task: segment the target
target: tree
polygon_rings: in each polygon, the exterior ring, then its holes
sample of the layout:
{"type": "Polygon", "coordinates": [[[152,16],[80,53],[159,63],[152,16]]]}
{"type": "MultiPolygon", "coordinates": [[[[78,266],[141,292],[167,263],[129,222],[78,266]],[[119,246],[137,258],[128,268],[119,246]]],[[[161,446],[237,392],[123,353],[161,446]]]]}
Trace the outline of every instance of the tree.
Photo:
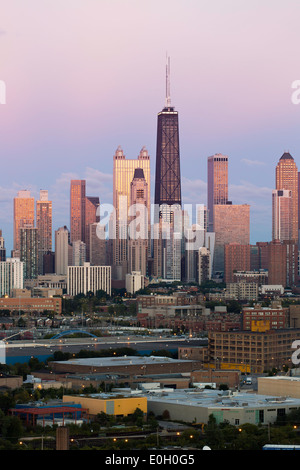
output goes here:
{"type": "Polygon", "coordinates": [[[223,449],[224,445],[224,438],[219,426],[217,424],[216,418],[212,415],[210,415],[207,423],[204,428],[205,432],[205,440],[210,447],[217,449],[223,449]]]}
{"type": "Polygon", "coordinates": [[[12,442],[16,440],[23,434],[24,430],[21,422],[19,418],[15,416],[4,416],[0,421],[0,425],[1,433],[2,437],[11,440],[12,442]]]}

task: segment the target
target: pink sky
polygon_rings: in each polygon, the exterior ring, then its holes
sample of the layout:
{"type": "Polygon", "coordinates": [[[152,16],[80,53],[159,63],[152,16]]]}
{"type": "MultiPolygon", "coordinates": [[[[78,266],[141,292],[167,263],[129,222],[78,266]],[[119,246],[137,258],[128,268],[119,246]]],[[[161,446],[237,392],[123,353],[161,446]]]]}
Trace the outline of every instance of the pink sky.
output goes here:
{"type": "MultiPolygon", "coordinates": [[[[181,162],[184,196],[188,202],[206,203],[206,161],[208,156],[220,152],[229,156],[229,176],[233,200],[239,203],[251,203],[253,210],[253,237],[259,240],[270,237],[270,208],[276,163],[284,151],[289,149],[300,168],[300,144],[299,140],[300,106],[291,104],[292,82],[300,77],[299,54],[300,32],[299,28],[300,6],[298,0],[254,0],[250,2],[242,0],[152,0],[148,3],[137,0],[47,0],[0,0],[0,79],[5,81],[7,88],[7,104],[0,106],[0,137],[2,152],[2,171],[0,177],[0,224],[9,232],[7,216],[12,205],[11,195],[20,187],[30,187],[34,192],[44,187],[55,202],[65,198],[57,212],[54,228],[69,223],[66,184],[58,185],[67,175],[74,174],[81,178],[92,177],[89,190],[104,192],[98,195],[102,201],[111,191],[112,157],[119,144],[129,158],[136,158],[142,146],[146,146],[151,156],[152,175],[155,169],[156,115],[164,105],[166,52],[171,56],[171,101],[179,112],[180,128],[181,162]],[[96,175],[100,184],[93,184],[96,175]]],[[[4,233],[8,240],[12,233],[4,233]]]]}

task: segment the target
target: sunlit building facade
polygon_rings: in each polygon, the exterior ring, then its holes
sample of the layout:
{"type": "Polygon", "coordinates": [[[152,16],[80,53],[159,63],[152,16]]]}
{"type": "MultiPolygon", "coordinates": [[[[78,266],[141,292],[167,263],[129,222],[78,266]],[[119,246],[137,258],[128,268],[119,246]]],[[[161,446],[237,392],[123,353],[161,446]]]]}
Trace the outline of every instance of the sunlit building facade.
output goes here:
{"type": "Polygon", "coordinates": [[[71,244],[73,241],[80,240],[85,242],[85,218],[86,196],[86,184],[85,180],[71,180],[70,191],[70,238],[71,244]]]}
{"type": "MultiPolygon", "coordinates": [[[[113,263],[114,267],[120,267],[120,271],[114,270],[114,276],[125,280],[125,276],[128,268],[127,264],[128,260],[128,232],[129,210],[131,202],[131,184],[134,178],[135,171],[138,167],[143,170],[144,179],[147,186],[147,201],[150,201],[150,157],[145,147],[143,147],[137,159],[127,159],[121,147],[119,146],[114,156],[113,163],[113,204],[115,212],[115,220],[111,227],[113,227],[109,235],[113,242],[113,263]]],[[[150,204],[148,204],[148,223],[150,224],[150,204]]],[[[147,232],[150,233],[150,225],[147,232]]]]}
{"type": "Polygon", "coordinates": [[[214,219],[214,206],[219,204],[223,205],[228,203],[228,157],[221,154],[216,154],[207,158],[207,199],[208,221],[208,229],[210,232],[214,231],[213,223],[214,219]]]}
{"type": "Polygon", "coordinates": [[[24,227],[34,227],[35,217],[34,197],[31,197],[31,192],[27,190],[19,191],[17,197],[14,198],[14,242],[13,244],[14,252],[20,254],[20,229],[24,227]]]}
{"type": "Polygon", "coordinates": [[[224,246],[232,243],[236,243],[242,245],[250,245],[250,207],[248,204],[238,205],[226,204],[222,205],[220,204],[214,206],[214,220],[213,224],[214,226],[215,240],[214,263],[214,272],[224,272],[224,246]]]}
{"type": "Polygon", "coordinates": [[[292,227],[290,240],[298,241],[298,170],[294,159],[289,152],[285,152],[280,159],[276,167],[276,190],[287,190],[291,191],[291,205],[290,209],[291,213],[291,223],[292,227]]]}

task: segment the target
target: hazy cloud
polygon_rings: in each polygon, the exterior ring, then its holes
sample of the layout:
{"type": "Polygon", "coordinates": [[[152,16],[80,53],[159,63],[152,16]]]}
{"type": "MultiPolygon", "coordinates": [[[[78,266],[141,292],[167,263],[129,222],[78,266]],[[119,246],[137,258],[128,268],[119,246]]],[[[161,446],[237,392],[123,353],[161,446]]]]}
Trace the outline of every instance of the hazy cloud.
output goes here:
{"type": "Polygon", "coordinates": [[[265,165],[265,162],[263,162],[258,160],[254,160],[243,158],[245,159],[241,159],[241,162],[245,163],[248,166],[261,166],[265,165]]]}

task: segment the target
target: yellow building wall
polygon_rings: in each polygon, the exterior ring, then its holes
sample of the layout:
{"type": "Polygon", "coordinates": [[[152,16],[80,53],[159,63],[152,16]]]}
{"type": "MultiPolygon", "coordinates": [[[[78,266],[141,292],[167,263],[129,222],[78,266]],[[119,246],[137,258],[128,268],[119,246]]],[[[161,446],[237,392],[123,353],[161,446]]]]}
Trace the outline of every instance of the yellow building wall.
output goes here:
{"type": "Polygon", "coordinates": [[[69,395],[64,395],[63,402],[72,402],[77,404],[81,404],[83,408],[87,409],[90,415],[96,415],[99,413],[103,412],[107,414],[120,415],[126,416],[133,413],[138,408],[142,410],[146,415],[147,411],[147,397],[130,397],[107,399],[103,399],[86,397],[69,395]]]}
{"type": "Polygon", "coordinates": [[[270,330],[270,321],[268,320],[252,320],[251,325],[251,331],[264,332],[270,330]]]}
{"type": "Polygon", "coordinates": [[[234,363],[221,363],[216,366],[216,363],[214,362],[212,363],[206,364],[203,366],[203,370],[205,368],[215,369],[228,370],[238,370],[245,373],[249,373],[251,370],[250,366],[248,364],[234,363]]]}

